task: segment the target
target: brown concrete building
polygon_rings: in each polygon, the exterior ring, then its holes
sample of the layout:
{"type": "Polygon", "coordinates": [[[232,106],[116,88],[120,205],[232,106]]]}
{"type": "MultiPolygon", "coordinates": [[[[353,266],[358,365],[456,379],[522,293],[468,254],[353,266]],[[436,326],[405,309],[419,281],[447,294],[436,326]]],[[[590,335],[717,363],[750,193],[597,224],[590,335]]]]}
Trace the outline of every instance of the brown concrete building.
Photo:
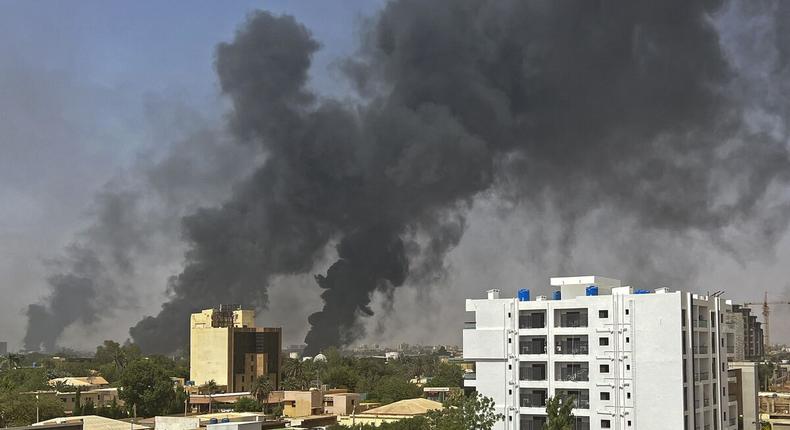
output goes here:
{"type": "Polygon", "coordinates": [[[724,314],[724,323],[727,327],[729,332],[727,341],[728,349],[728,358],[733,361],[760,360],[764,354],[764,347],[763,332],[761,323],[757,321],[757,316],[751,314],[751,308],[739,305],[732,305],[732,311],[724,314]]]}
{"type": "Polygon", "coordinates": [[[253,310],[243,309],[237,305],[221,305],[217,308],[205,310],[191,315],[190,326],[190,378],[198,387],[212,380],[225,392],[242,392],[250,390],[254,381],[260,376],[267,375],[275,389],[279,387],[279,379],[282,344],[281,328],[263,328],[255,326],[255,315],[253,310]]]}

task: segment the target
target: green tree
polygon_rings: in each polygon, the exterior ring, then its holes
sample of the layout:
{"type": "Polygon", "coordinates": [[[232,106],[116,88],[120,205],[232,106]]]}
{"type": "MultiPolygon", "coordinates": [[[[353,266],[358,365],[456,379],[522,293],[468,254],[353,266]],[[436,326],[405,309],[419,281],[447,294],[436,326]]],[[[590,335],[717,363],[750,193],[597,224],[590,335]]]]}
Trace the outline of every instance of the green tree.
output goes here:
{"type": "Polygon", "coordinates": [[[261,375],[256,378],[251,387],[250,392],[258,402],[265,402],[268,398],[269,394],[273,389],[273,385],[269,377],[265,375],[261,375]]]}
{"type": "Polygon", "coordinates": [[[497,421],[502,420],[504,416],[495,412],[493,400],[478,393],[469,396],[457,398],[442,410],[431,411],[426,415],[429,422],[428,428],[439,430],[490,430],[497,421]]]}
{"type": "Polygon", "coordinates": [[[251,397],[240,397],[234,405],[234,412],[261,412],[261,404],[255,399],[251,397]]]}
{"type": "Polygon", "coordinates": [[[218,392],[218,385],[214,379],[208,381],[204,384],[200,386],[200,391],[201,391],[209,396],[209,412],[213,411],[212,410],[213,404],[213,395],[218,392]]]}
{"type": "Polygon", "coordinates": [[[435,387],[463,387],[463,380],[464,370],[459,366],[454,364],[444,363],[440,363],[434,376],[429,381],[429,385],[435,387]]]}
{"type": "Polygon", "coordinates": [[[401,400],[420,397],[423,392],[416,385],[411,383],[404,376],[389,376],[380,379],[370,394],[372,398],[376,399],[383,403],[389,403],[401,400]]]}
{"type": "Polygon", "coordinates": [[[572,412],[574,405],[574,397],[570,397],[554,396],[556,397],[549,398],[546,403],[547,421],[546,430],[573,430],[575,423],[575,418],[572,412]]]}
{"type": "Polygon", "coordinates": [[[5,393],[0,396],[0,427],[15,426],[26,426],[35,422],[36,418],[36,407],[38,406],[40,420],[46,420],[57,417],[64,416],[63,404],[53,396],[41,396],[37,399],[32,395],[22,395],[5,393]]]}
{"type": "Polygon", "coordinates": [[[88,399],[83,407],[81,408],[80,415],[96,415],[97,413],[96,409],[92,401],[93,400],[88,399]]]}
{"type": "Polygon", "coordinates": [[[172,382],[167,372],[156,364],[148,360],[138,360],[128,364],[122,373],[119,380],[120,387],[119,396],[125,403],[127,407],[131,408],[136,405],[138,415],[149,417],[157,415],[166,414],[176,395],[172,382]]]}
{"type": "Polygon", "coordinates": [[[21,364],[24,358],[21,354],[9,353],[0,358],[0,369],[12,370],[21,367],[21,364]]]}

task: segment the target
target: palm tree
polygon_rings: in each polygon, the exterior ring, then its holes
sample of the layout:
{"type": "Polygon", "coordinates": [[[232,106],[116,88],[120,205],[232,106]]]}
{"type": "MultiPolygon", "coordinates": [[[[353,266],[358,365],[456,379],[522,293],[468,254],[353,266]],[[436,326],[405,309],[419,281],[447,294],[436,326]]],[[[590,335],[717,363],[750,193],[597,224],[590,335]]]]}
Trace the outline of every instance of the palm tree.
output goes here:
{"type": "Polygon", "coordinates": [[[5,367],[9,370],[20,368],[23,356],[20,354],[9,353],[2,357],[2,362],[0,362],[0,368],[5,367]]]}
{"type": "Polygon", "coordinates": [[[209,414],[212,410],[213,396],[218,390],[218,386],[215,380],[211,379],[200,387],[209,395],[209,414]]]}
{"type": "Polygon", "coordinates": [[[282,373],[283,379],[292,378],[301,380],[304,375],[304,367],[302,361],[298,359],[289,359],[284,360],[282,368],[282,373]]]}
{"type": "Polygon", "coordinates": [[[573,396],[568,397],[556,396],[548,399],[546,404],[547,420],[546,430],[573,430],[575,423],[575,418],[572,412],[574,405],[574,400],[573,396]]]}
{"type": "Polygon", "coordinates": [[[265,405],[268,400],[269,393],[271,392],[273,388],[270,379],[265,375],[261,375],[256,378],[251,387],[250,393],[256,398],[259,403],[265,405]]]}

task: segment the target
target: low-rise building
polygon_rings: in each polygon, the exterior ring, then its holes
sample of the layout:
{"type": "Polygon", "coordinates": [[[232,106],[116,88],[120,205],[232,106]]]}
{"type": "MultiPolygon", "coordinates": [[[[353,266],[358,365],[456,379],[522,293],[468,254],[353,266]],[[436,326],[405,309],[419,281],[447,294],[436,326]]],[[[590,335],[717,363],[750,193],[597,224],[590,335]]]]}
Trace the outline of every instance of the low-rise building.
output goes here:
{"type": "Polygon", "coordinates": [[[104,377],[92,375],[93,376],[75,377],[65,377],[50,379],[47,384],[54,388],[61,387],[71,387],[83,389],[92,389],[109,387],[109,383],[104,377]]]}
{"type": "Polygon", "coordinates": [[[757,363],[753,362],[728,362],[728,380],[729,396],[728,401],[733,411],[731,415],[729,424],[737,423],[738,430],[760,430],[759,416],[757,363]]]}
{"type": "Polygon", "coordinates": [[[350,415],[358,411],[361,400],[361,395],[358,393],[352,393],[345,390],[330,390],[325,392],[324,391],[323,401],[324,413],[339,416],[346,415],[350,415]]]}
{"type": "Polygon", "coordinates": [[[403,400],[369,410],[359,414],[354,414],[340,417],[339,422],[341,425],[353,427],[357,425],[368,425],[379,426],[384,423],[388,423],[425,415],[431,410],[443,410],[443,405],[438,402],[421,398],[403,400]]]}
{"type": "Polygon", "coordinates": [[[93,415],[85,415],[87,416],[64,417],[51,419],[34,424],[34,426],[44,426],[52,424],[74,424],[82,422],[83,430],[150,430],[151,427],[93,415]]]}
{"type": "Polygon", "coordinates": [[[78,413],[80,412],[75,410],[78,402],[80,406],[84,406],[90,402],[96,408],[103,408],[112,406],[114,404],[119,407],[125,405],[118,395],[118,388],[106,388],[90,389],[83,391],[76,392],[76,391],[61,392],[54,390],[27,392],[22,394],[29,395],[34,395],[42,398],[47,397],[59,400],[63,406],[64,412],[68,414],[78,413]]]}

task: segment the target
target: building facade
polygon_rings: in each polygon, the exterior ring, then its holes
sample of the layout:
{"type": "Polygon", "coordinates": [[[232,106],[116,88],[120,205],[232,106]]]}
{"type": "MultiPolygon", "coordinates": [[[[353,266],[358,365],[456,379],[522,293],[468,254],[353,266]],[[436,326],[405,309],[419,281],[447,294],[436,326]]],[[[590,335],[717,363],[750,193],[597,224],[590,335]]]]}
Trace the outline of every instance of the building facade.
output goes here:
{"type": "Polygon", "coordinates": [[[752,314],[749,307],[738,305],[732,305],[732,310],[725,315],[725,323],[729,328],[730,333],[728,339],[728,344],[730,348],[730,358],[735,361],[754,360],[761,360],[764,354],[764,345],[763,330],[760,322],[757,321],[757,316],[752,314]]]}
{"type": "Polygon", "coordinates": [[[213,380],[216,384],[227,392],[238,392],[249,391],[257,377],[267,375],[275,389],[279,387],[282,340],[281,328],[261,328],[255,326],[255,315],[253,310],[243,309],[237,305],[222,305],[217,308],[205,310],[191,315],[190,324],[190,379],[198,386],[213,380]]]}
{"type": "Polygon", "coordinates": [[[738,430],[760,430],[758,394],[759,393],[758,380],[758,363],[754,362],[730,362],[728,365],[728,382],[730,398],[735,398],[737,402],[737,415],[732,415],[731,419],[737,420],[738,430]]]}
{"type": "Polygon", "coordinates": [[[731,420],[738,406],[729,400],[725,329],[721,323],[728,304],[721,299],[661,289],[649,292],[621,286],[620,281],[596,276],[551,278],[551,285],[557,289],[552,301],[543,296],[531,301],[527,290],[519,291],[519,298],[499,298],[499,290],[490,290],[486,299],[466,301],[466,311],[475,313],[475,321],[467,324],[463,334],[464,358],[476,362],[475,377],[464,380],[467,386],[494,400],[497,411],[505,416],[495,429],[541,430],[546,422],[546,398],[557,396],[573,396],[575,403],[576,429],[664,430],[669,429],[736,429],[738,425],[731,420]]]}

